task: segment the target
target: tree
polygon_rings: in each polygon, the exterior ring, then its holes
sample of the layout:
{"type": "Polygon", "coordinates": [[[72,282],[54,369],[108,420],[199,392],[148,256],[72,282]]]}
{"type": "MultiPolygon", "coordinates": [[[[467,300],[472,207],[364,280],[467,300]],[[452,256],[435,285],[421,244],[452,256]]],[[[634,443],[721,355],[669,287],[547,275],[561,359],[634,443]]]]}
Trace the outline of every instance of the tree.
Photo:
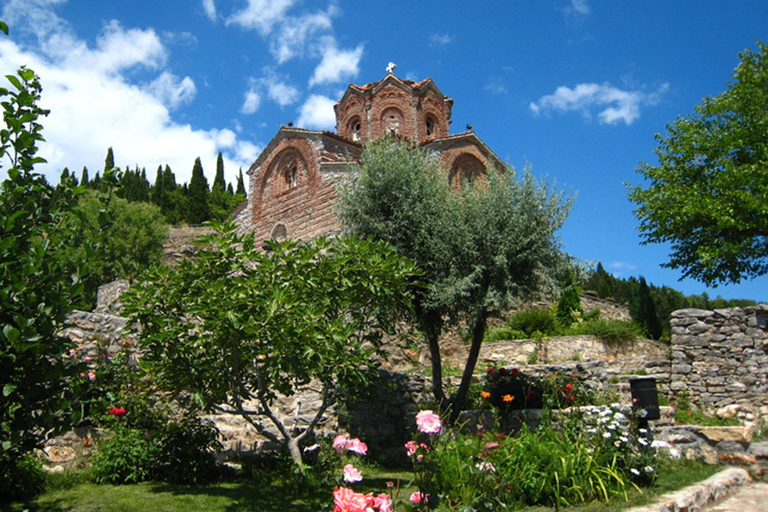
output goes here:
{"type": "Polygon", "coordinates": [[[226,188],[226,184],[224,176],[224,169],[223,156],[221,152],[219,152],[217,157],[217,161],[216,172],[214,180],[212,187],[212,192],[216,192],[223,193],[226,188]]]}
{"type": "Polygon", "coordinates": [[[634,292],[629,304],[631,317],[641,328],[646,337],[657,340],[662,336],[662,325],[657,315],[654,302],[651,296],[651,292],[644,277],[640,277],[638,281],[632,277],[629,281],[633,284],[634,292]]]}
{"type": "Polygon", "coordinates": [[[238,177],[237,182],[237,187],[235,192],[237,195],[241,195],[244,197],[248,196],[247,195],[246,189],[244,184],[244,180],[242,170],[242,168],[240,168],[238,177]]]}
{"type": "MultiPolygon", "coordinates": [[[[83,368],[67,362],[66,354],[72,342],[60,335],[71,305],[83,290],[78,278],[62,265],[58,256],[65,234],[61,228],[61,222],[79,190],[65,186],[57,193],[33,167],[45,160],[37,156],[37,145],[43,140],[39,118],[49,113],[38,106],[41,89],[38,77],[32,70],[22,67],[15,74],[7,76],[12,88],[0,88],[4,126],[0,133],[0,161],[8,161],[7,178],[3,181],[0,196],[0,483],[8,482],[14,474],[19,457],[37,447],[50,435],[60,432],[78,416],[70,406],[75,397],[74,381],[83,368]]],[[[0,21],[0,30],[7,34],[7,27],[0,21]]]]}
{"type": "Polygon", "coordinates": [[[768,47],[758,41],[758,52],[747,49],[739,55],[741,60],[725,92],[713,98],[705,98],[690,116],[679,118],[667,125],[667,135],[655,135],[659,144],[654,150],[659,160],[657,167],[642,162],[637,169],[650,182],[647,187],[633,186],[629,198],[638,206],[635,211],[645,243],[671,243],[670,260],[662,266],[683,270],[682,278],[691,277],[709,285],[738,282],[765,274],[768,270],[768,116],[768,47]]]}
{"type": "Polygon", "coordinates": [[[188,189],[188,195],[186,198],[186,209],[185,220],[191,224],[200,224],[211,219],[210,207],[208,202],[210,193],[208,183],[205,177],[202,165],[199,156],[195,161],[188,189]]]}
{"type": "MultiPolygon", "coordinates": [[[[354,238],[320,239],[304,245],[297,242],[274,243],[266,253],[255,248],[253,235],[238,236],[232,223],[219,227],[219,233],[203,237],[200,242],[217,250],[201,251],[196,259],[183,261],[179,266],[154,268],[124,298],[125,310],[142,329],[137,335],[144,350],[143,363],[148,364],[156,382],[170,391],[188,391],[208,410],[240,415],[265,437],[286,447],[297,466],[302,464],[300,443],[312,434],[324,411],[339,397],[354,393],[367,383],[379,357],[383,331],[391,331],[402,310],[408,307],[410,283],[416,272],[414,264],[394,254],[387,245],[354,238]],[[319,391],[322,402],[317,412],[306,422],[295,420],[286,425],[273,408],[278,394],[293,396],[298,388],[312,383],[319,391]],[[270,429],[264,419],[273,423],[270,429]]],[[[308,413],[296,409],[294,418],[308,413]]]]}
{"type": "Polygon", "coordinates": [[[149,267],[160,262],[168,232],[168,224],[157,205],[143,202],[133,202],[97,191],[90,190],[80,196],[72,212],[63,221],[63,228],[67,231],[66,243],[62,244],[59,253],[62,263],[75,270],[80,261],[89,258],[89,274],[83,277],[84,291],[82,302],[76,305],[84,309],[89,309],[94,305],[99,286],[117,279],[135,276],[149,267]],[[109,216],[110,224],[107,230],[102,229],[104,214],[109,216]]]}
{"type": "Polygon", "coordinates": [[[104,170],[105,172],[114,168],[115,168],[114,156],[112,147],[109,147],[106,155],[105,160],[104,170]]]}
{"type": "Polygon", "coordinates": [[[457,415],[463,406],[487,325],[488,318],[516,301],[534,294],[551,282],[562,259],[554,233],[561,227],[570,208],[571,200],[535,180],[529,168],[519,179],[513,171],[491,170],[478,183],[464,183],[459,191],[450,191],[447,177],[434,161],[413,145],[386,138],[368,144],[364,150],[361,164],[348,183],[340,188],[339,216],[352,232],[389,242],[399,252],[417,262],[424,272],[422,279],[429,288],[416,297],[417,322],[429,345],[433,376],[433,391],[439,404],[444,405],[441,377],[440,349],[438,340],[447,319],[464,314],[472,343],[460,386],[451,405],[453,414],[457,415]]]}

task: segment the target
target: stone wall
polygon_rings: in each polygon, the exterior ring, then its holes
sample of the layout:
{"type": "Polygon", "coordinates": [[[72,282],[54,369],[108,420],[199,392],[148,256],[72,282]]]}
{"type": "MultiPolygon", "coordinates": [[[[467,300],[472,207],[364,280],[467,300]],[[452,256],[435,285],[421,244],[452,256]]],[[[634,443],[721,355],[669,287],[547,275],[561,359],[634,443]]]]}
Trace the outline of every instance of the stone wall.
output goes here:
{"type": "Polygon", "coordinates": [[[680,310],[673,313],[671,322],[672,334],[672,371],[670,388],[674,396],[686,395],[691,403],[712,414],[729,406],[753,409],[754,414],[768,417],[768,305],[759,305],[754,307],[723,309],[711,311],[695,309],[680,310]]]}

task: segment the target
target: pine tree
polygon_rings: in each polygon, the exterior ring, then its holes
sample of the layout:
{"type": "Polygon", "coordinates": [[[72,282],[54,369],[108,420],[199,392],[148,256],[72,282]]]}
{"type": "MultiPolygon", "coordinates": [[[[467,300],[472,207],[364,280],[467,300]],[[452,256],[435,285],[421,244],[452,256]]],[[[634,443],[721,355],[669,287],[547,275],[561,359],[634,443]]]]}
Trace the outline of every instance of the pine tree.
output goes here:
{"type": "Polygon", "coordinates": [[[635,294],[634,292],[630,304],[630,313],[634,321],[641,326],[646,336],[652,339],[659,339],[662,334],[662,330],[651,295],[649,288],[644,277],[640,277],[639,280],[629,279],[635,283],[635,294]]]}
{"type": "Polygon", "coordinates": [[[154,183],[151,189],[151,202],[158,206],[162,209],[163,197],[163,190],[164,192],[163,183],[164,185],[162,165],[159,165],[157,169],[156,176],[154,183]]]}
{"type": "Polygon", "coordinates": [[[210,209],[208,201],[210,192],[207,180],[204,175],[203,168],[199,156],[195,161],[191,177],[188,188],[188,193],[185,212],[186,210],[185,220],[191,224],[200,224],[210,219],[210,209]]]}
{"type": "Polygon", "coordinates": [[[80,181],[81,185],[89,187],[91,186],[88,170],[86,166],[84,166],[81,174],[81,178],[80,181]]]}

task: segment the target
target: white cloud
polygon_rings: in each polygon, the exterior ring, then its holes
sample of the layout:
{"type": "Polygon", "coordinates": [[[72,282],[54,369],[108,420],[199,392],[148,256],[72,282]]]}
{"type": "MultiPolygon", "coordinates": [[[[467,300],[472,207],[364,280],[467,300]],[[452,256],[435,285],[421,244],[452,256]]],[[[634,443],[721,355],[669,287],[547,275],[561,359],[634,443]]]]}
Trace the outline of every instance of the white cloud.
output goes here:
{"type": "Polygon", "coordinates": [[[336,101],[325,96],[319,95],[311,95],[300,109],[300,116],[298,120],[298,125],[303,127],[319,129],[334,129],[336,122],[335,113],[333,107],[336,101]]]}
{"type": "Polygon", "coordinates": [[[485,91],[497,94],[505,94],[508,92],[506,88],[505,83],[501,78],[495,77],[491,77],[486,83],[484,87],[485,91]]]}
{"type": "Polygon", "coordinates": [[[283,21],[275,38],[271,41],[270,50],[278,62],[278,64],[282,64],[294,57],[304,56],[307,51],[312,51],[311,47],[313,42],[324,39],[323,37],[317,37],[332,30],[331,16],[336,11],[332,5],[327,12],[320,12],[313,14],[306,14],[299,17],[288,17],[283,21]]]}
{"type": "Polygon", "coordinates": [[[214,0],[202,0],[202,6],[206,15],[211,21],[215,21],[217,18],[217,13],[215,4],[214,0]]]}
{"type": "Polygon", "coordinates": [[[454,40],[453,36],[446,34],[432,34],[430,37],[430,46],[435,47],[445,46],[449,44],[454,40]]]}
{"type": "Polygon", "coordinates": [[[310,86],[321,84],[340,82],[345,79],[350,79],[356,77],[359,72],[359,65],[363,52],[363,46],[362,44],[353,50],[339,50],[335,46],[330,46],[324,51],[322,60],[314,71],[309,83],[310,86]]]}
{"type": "Polygon", "coordinates": [[[241,113],[246,114],[251,114],[255,113],[258,109],[261,102],[261,95],[252,88],[246,92],[244,96],[244,100],[243,104],[241,108],[241,113]]]}
{"type": "Polygon", "coordinates": [[[181,105],[189,103],[194,99],[197,91],[193,80],[188,77],[181,79],[169,72],[165,71],[147,87],[147,91],[158,99],[167,107],[172,110],[176,109],[181,105]]]}
{"type": "Polygon", "coordinates": [[[247,29],[254,29],[263,35],[268,35],[272,30],[275,25],[284,21],[288,10],[296,3],[296,0],[248,0],[246,7],[230,16],[227,20],[227,24],[235,24],[247,29]]]}
{"type": "Polygon", "coordinates": [[[568,6],[563,9],[563,11],[567,17],[577,21],[582,21],[591,14],[591,9],[589,5],[588,0],[571,0],[568,6]]]}
{"type": "Polygon", "coordinates": [[[113,147],[117,165],[144,167],[152,179],[157,165],[170,165],[179,182],[188,181],[195,158],[200,156],[207,173],[213,175],[217,153],[223,151],[225,158],[226,180],[234,182],[238,168],[250,165],[255,146],[239,139],[231,129],[200,130],[174,121],[169,110],[190,101],[196,96],[194,82],[188,77],[178,78],[164,68],[168,54],[153,30],[123,29],[116,21],[106,25],[93,47],[74,37],[66,25],[60,31],[48,33],[48,43],[32,50],[23,50],[13,41],[7,38],[0,39],[0,68],[11,70],[25,64],[39,74],[44,88],[41,106],[52,111],[43,121],[45,142],[40,144],[40,155],[49,162],[36,167],[54,184],[65,166],[77,174],[85,165],[93,175],[102,169],[107,148],[113,147]],[[156,73],[154,78],[142,86],[131,82],[129,76],[137,67],[156,73]]]}
{"type": "Polygon", "coordinates": [[[300,95],[298,89],[274,77],[269,77],[264,83],[266,87],[268,97],[282,107],[289,105],[297,101],[300,95]]]}
{"type": "Polygon", "coordinates": [[[640,117],[640,111],[643,106],[655,105],[663,94],[668,90],[668,84],[663,84],[650,94],[639,90],[621,90],[607,83],[600,84],[592,83],[578,84],[572,89],[565,86],[558,87],[554,94],[544,96],[537,101],[532,103],[528,106],[534,115],[545,114],[550,112],[563,113],[575,111],[580,111],[586,118],[590,118],[594,109],[599,111],[597,115],[599,122],[607,124],[616,124],[620,122],[630,125],[640,117]]]}

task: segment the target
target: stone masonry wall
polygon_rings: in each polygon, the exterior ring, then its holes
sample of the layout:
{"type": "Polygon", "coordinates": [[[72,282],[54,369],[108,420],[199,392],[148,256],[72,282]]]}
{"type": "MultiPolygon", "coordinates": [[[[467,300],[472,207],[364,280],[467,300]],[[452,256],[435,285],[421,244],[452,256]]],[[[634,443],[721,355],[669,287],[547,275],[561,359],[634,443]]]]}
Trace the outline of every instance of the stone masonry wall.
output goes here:
{"type": "Polygon", "coordinates": [[[711,413],[723,408],[735,405],[752,409],[754,413],[766,417],[768,412],[768,306],[760,305],[755,307],[722,309],[711,311],[692,309],[679,310],[673,313],[671,322],[672,334],[672,371],[670,389],[674,395],[686,394],[692,403],[711,413]]]}

